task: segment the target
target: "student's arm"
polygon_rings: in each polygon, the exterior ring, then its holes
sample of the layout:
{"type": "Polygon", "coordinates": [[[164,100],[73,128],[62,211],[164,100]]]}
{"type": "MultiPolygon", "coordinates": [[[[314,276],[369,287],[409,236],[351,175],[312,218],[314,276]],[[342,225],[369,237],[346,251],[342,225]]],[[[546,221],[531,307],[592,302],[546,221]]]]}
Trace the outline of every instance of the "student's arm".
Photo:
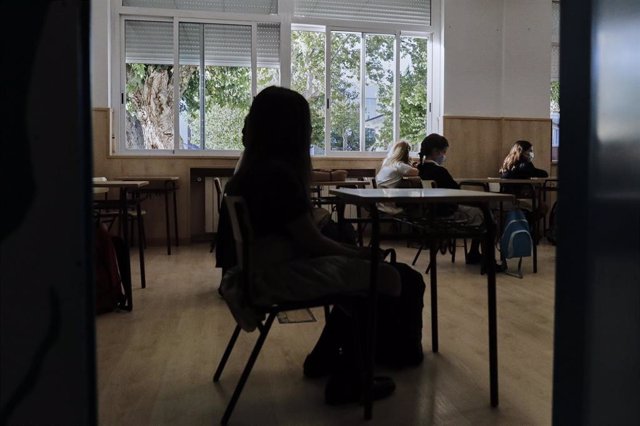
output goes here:
{"type": "Polygon", "coordinates": [[[405,177],[419,176],[419,170],[416,168],[411,166],[411,165],[403,163],[399,163],[398,167],[399,172],[405,177]]]}
{"type": "Polygon", "coordinates": [[[437,181],[438,188],[460,189],[460,185],[456,182],[446,168],[440,166],[440,175],[441,175],[437,181]]]}

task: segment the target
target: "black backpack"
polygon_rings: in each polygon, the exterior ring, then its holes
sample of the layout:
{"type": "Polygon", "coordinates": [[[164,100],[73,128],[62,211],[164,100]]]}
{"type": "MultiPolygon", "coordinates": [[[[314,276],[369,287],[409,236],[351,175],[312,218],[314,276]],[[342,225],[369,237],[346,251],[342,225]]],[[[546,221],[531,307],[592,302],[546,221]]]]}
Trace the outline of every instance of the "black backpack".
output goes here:
{"type": "Polygon", "coordinates": [[[376,360],[379,364],[393,368],[401,368],[415,366],[423,362],[422,336],[423,320],[424,294],[426,287],[422,274],[406,263],[396,262],[393,254],[389,263],[400,273],[402,288],[399,298],[383,295],[378,296],[378,314],[376,342],[376,360]]]}

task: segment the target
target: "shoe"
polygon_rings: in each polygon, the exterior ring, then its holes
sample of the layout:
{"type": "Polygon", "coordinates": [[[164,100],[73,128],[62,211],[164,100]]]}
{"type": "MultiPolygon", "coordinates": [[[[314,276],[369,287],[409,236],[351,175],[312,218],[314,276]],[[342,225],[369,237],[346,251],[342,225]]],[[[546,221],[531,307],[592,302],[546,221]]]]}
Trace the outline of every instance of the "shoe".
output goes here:
{"type": "Polygon", "coordinates": [[[319,355],[314,352],[310,352],[306,357],[303,366],[303,373],[306,378],[314,379],[328,376],[335,371],[338,361],[339,355],[319,355]]]}
{"type": "MultiPolygon", "coordinates": [[[[329,405],[341,405],[351,403],[357,403],[362,402],[363,397],[362,386],[362,382],[360,379],[346,378],[342,376],[333,375],[329,379],[325,388],[325,403],[329,405]]],[[[390,396],[395,390],[396,386],[394,381],[390,377],[378,376],[373,378],[372,400],[378,400],[390,396]]]]}
{"type": "Polygon", "coordinates": [[[466,254],[465,259],[466,264],[477,264],[483,261],[483,256],[481,253],[477,252],[470,252],[466,254]]]}

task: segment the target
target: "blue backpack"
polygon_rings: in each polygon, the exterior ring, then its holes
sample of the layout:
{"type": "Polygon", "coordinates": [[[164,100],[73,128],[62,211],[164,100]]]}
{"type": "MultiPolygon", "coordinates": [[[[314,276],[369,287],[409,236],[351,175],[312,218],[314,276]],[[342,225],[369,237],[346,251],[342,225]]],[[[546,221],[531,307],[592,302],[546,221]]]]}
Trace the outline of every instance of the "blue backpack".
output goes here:
{"type": "Polygon", "coordinates": [[[500,239],[500,245],[501,257],[504,259],[528,257],[532,255],[532,239],[528,223],[522,210],[515,209],[507,212],[505,222],[505,227],[500,239]]]}

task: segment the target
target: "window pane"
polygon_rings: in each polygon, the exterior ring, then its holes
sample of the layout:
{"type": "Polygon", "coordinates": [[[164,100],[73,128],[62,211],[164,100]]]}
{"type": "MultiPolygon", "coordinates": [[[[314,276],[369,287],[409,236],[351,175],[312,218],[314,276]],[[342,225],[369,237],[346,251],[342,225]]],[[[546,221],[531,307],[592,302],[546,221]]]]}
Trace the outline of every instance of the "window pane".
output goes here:
{"type": "Polygon", "coordinates": [[[427,110],[429,101],[427,97],[427,71],[428,67],[427,54],[427,39],[414,37],[401,37],[400,68],[400,138],[406,140],[412,144],[413,150],[419,150],[419,144],[426,135],[427,110]]]}
{"type": "Polygon", "coordinates": [[[360,147],[360,113],[361,91],[360,63],[361,59],[361,34],[338,32],[332,32],[331,41],[331,68],[330,72],[331,78],[330,112],[331,122],[331,151],[358,151],[360,147]]]}
{"type": "Polygon", "coordinates": [[[305,31],[292,31],[291,36],[292,45],[291,50],[291,88],[300,93],[306,98],[310,105],[312,125],[312,155],[320,155],[325,154],[325,33],[305,31]]]}
{"type": "Polygon", "coordinates": [[[251,27],[234,25],[180,23],[179,51],[181,83],[180,128],[180,145],[182,149],[242,150],[241,135],[242,127],[251,102],[251,27]]]}
{"type": "Polygon", "coordinates": [[[173,27],[171,23],[164,22],[138,21],[126,20],[125,25],[125,143],[126,149],[173,149],[174,118],[173,81],[173,27]]]}
{"type": "Polygon", "coordinates": [[[395,35],[366,35],[365,103],[364,107],[365,133],[365,151],[386,151],[393,141],[394,113],[394,90],[395,58],[394,53],[395,35]]]}

